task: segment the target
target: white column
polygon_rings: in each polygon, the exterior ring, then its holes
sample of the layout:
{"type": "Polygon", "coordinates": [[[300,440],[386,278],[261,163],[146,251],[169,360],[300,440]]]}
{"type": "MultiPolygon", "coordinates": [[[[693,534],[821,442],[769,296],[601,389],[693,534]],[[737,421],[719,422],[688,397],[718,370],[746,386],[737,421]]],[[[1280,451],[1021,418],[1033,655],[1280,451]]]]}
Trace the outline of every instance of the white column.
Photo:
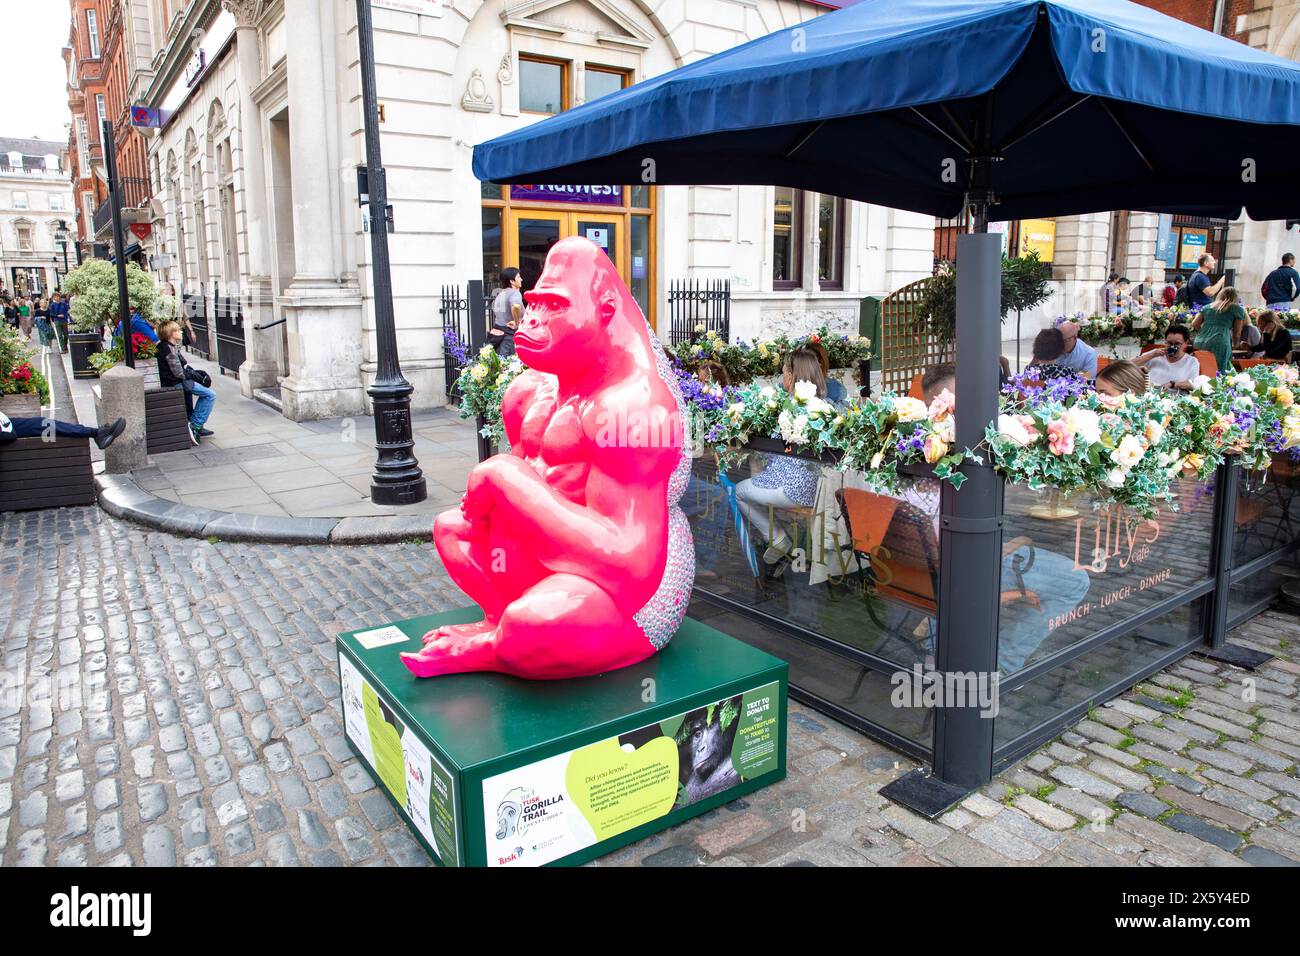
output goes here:
{"type": "Polygon", "coordinates": [[[335,32],[332,5],[309,0],[284,0],[285,27],[288,38],[287,62],[295,266],[295,278],[280,299],[287,323],[289,374],[281,383],[284,415],[298,421],[361,414],[365,401],[360,369],[364,358],[362,338],[362,301],[359,286],[338,273],[339,203],[340,186],[331,171],[330,131],[338,126],[330,112],[338,107],[328,92],[335,89],[335,32]]]}
{"type": "Polygon", "coordinates": [[[275,386],[278,377],[281,336],[278,327],[258,332],[256,326],[268,326],[275,320],[269,256],[269,223],[261,113],[250,94],[263,78],[256,21],[261,11],[261,0],[223,0],[223,6],[234,15],[236,23],[236,81],[240,95],[238,128],[243,194],[244,236],[248,273],[241,277],[246,357],[239,370],[241,392],[251,398],[255,389],[275,386]]]}

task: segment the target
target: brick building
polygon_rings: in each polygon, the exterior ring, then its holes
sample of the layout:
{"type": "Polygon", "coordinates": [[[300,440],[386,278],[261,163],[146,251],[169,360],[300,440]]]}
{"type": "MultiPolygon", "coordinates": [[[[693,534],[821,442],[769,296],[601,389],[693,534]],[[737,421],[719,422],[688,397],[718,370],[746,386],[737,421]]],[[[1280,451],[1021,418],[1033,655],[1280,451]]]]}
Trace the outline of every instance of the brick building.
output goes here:
{"type": "Polygon", "coordinates": [[[103,166],[100,117],[108,113],[105,79],[104,33],[106,0],[70,0],[71,20],[68,43],[61,52],[67,68],[68,103],[71,114],[68,148],[70,172],[76,212],[68,228],[75,234],[77,261],[93,256],[94,214],[107,197],[106,183],[94,170],[103,166]]]}

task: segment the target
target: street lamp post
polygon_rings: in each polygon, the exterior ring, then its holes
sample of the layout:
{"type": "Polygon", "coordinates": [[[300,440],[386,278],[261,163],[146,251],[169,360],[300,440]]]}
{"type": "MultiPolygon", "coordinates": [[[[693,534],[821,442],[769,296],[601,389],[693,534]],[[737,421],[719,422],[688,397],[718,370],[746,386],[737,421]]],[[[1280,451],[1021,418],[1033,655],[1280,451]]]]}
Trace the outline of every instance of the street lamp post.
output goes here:
{"type": "Polygon", "coordinates": [[[120,183],[117,175],[115,145],[111,121],[105,119],[102,124],[102,138],[112,216],[113,236],[124,359],[128,367],[135,368],[131,332],[131,320],[123,243],[120,183]]]}
{"type": "Polygon", "coordinates": [[[61,248],[63,256],[64,270],[64,276],[69,272],[69,263],[67,246],[68,244],[69,234],[67,229],[66,220],[60,219],[55,234],[55,238],[56,242],[61,248]]]}
{"type": "Polygon", "coordinates": [[[372,264],[372,282],[378,352],[376,378],[368,390],[373,404],[377,457],[371,485],[371,499],[378,504],[414,504],[426,499],[426,482],[414,453],[410,408],[412,387],[402,374],[397,353],[387,232],[388,222],[385,173],[381,159],[370,0],[357,0],[358,32],[365,140],[372,264]]]}

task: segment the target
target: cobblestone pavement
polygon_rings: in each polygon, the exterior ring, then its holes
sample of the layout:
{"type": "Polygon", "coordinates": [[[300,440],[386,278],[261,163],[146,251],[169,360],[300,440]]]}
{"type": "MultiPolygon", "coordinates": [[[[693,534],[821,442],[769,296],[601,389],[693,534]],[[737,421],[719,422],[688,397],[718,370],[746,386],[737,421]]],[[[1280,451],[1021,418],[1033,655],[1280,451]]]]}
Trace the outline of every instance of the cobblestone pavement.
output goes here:
{"type": "MultiPolygon", "coordinates": [[[[428,544],[344,548],[216,544],[145,531],[90,508],[0,516],[0,647],[5,685],[0,693],[0,861],[5,865],[251,865],[428,864],[428,859],[344,743],[332,640],[337,631],[431,612],[463,602],[428,544]]],[[[913,766],[907,759],[800,705],[790,709],[789,779],[599,860],[596,865],[1090,865],[1300,865],[1300,674],[1297,619],[1271,611],[1238,631],[1233,639],[1280,655],[1256,675],[1191,657],[1111,703],[933,823],[879,797],[879,788],[913,766]]]]}

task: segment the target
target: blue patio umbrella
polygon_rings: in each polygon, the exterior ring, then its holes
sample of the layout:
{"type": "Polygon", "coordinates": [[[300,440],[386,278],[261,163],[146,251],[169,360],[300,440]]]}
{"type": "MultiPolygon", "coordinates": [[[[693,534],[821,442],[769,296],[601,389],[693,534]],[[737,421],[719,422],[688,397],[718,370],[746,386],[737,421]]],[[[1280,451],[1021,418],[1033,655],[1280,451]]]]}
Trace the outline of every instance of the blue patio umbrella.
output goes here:
{"type": "Polygon", "coordinates": [[[491,181],[778,184],[947,217],[956,216],[968,200],[996,221],[1124,208],[1236,217],[1243,205],[1254,218],[1294,217],[1300,211],[1295,180],[1300,139],[1300,66],[1124,0],[866,0],[653,78],[475,147],[476,176],[491,181]]]}

